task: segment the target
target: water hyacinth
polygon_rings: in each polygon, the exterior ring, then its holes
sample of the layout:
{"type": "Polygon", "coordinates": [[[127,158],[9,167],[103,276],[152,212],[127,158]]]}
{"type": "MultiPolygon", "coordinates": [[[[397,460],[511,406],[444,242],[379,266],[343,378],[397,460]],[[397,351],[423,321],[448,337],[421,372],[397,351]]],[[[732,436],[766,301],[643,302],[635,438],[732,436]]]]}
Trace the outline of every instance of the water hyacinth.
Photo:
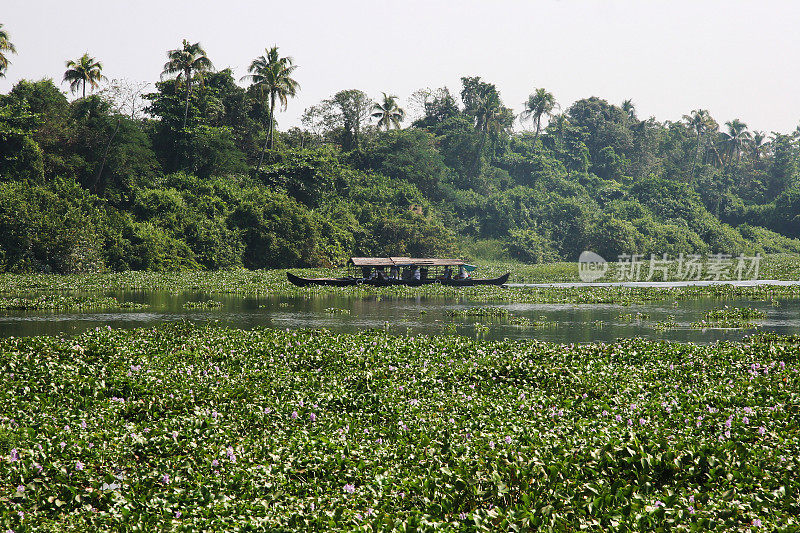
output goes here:
{"type": "Polygon", "coordinates": [[[141,529],[233,530],[247,516],[257,529],[291,531],[351,531],[387,516],[407,525],[423,519],[433,529],[473,528],[473,522],[491,528],[502,521],[521,530],[685,530],[712,518],[720,530],[799,525],[793,508],[799,484],[785,473],[799,469],[800,431],[794,409],[800,377],[794,370],[797,343],[780,337],[704,346],[633,340],[603,345],[508,341],[490,342],[461,337],[399,337],[376,331],[354,335],[317,331],[238,330],[177,324],[132,331],[99,329],[69,342],[59,338],[0,340],[1,390],[21,390],[19,378],[47,392],[47,403],[25,395],[0,401],[7,418],[2,427],[16,433],[0,461],[0,478],[9,480],[7,495],[26,505],[12,510],[10,527],[17,529],[17,510],[25,511],[25,528],[42,529],[118,530],[146,523],[141,529]],[[101,374],[107,382],[106,396],[79,396],[80,384],[101,374]],[[64,345],[79,342],[85,357],[64,359],[64,345]],[[124,520],[116,511],[119,498],[135,503],[124,520]],[[132,382],[125,374],[141,363],[130,390],[109,384],[132,382]],[[725,474],[697,479],[707,463],[725,474]],[[753,360],[761,365],[753,382],[747,372],[753,360]],[[729,473],[741,484],[731,499],[729,473]],[[58,497],[75,491],[81,502],[58,497]],[[114,395],[125,395],[125,403],[109,402],[114,395]],[[47,388],[46,383],[65,383],[65,389],[47,388]],[[91,431],[63,432],[66,425],[91,431]],[[680,372],[665,372],[670,360],[680,372]],[[558,500],[558,511],[544,508],[558,500]],[[755,510],[755,501],[770,502],[755,510]],[[625,480],[613,487],[608,479],[625,480]],[[777,372],[785,359],[787,372],[777,372]]]}

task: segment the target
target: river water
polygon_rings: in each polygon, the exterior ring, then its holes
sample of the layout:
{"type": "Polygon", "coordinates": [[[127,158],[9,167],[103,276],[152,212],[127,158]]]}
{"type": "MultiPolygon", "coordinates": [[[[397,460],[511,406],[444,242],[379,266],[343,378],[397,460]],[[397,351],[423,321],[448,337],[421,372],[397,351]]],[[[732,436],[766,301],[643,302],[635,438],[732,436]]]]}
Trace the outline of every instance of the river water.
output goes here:
{"type": "Polygon", "coordinates": [[[151,306],[147,310],[45,312],[0,311],[0,337],[40,335],[73,335],[91,328],[110,326],[127,328],[149,326],[166,322],[187,321],[209,323],[238,328],[268,327],[273,328],[326,328],[333,331],[354,332],[369,329],[384,329],[397,334],[466,335],[490,339],[538,339],[561,343],[606,342],[637,336],[683,342],[708,343],[723,340],[738,340],[757,331],[768,331],[785,334],[800,334],[800,299],[767,301],[702,299],[696,300],[655,302],[641,305],[587,304],[495,304],[464,302],[434,298],[392,299],[377,297],[360,298],[329,296],[325,297],[247,297],[191,292],[177,294],[157,292],[120,292],[108,294],[121,301],[145,303],[151,306]],[[705,312],[725,305],[757,308],[765,312],[767,317],[755,321],[758,329],[695,329],[689,325],[702,319],[705,312]],[[508,309],[517,318],[527,319],[531,324],[511,324],[508,320],[450,316],[453,310],[489,305],[508,309]],[[221,309],[185,310],[184,303],[209,300],[221,302],[221,309]]]}

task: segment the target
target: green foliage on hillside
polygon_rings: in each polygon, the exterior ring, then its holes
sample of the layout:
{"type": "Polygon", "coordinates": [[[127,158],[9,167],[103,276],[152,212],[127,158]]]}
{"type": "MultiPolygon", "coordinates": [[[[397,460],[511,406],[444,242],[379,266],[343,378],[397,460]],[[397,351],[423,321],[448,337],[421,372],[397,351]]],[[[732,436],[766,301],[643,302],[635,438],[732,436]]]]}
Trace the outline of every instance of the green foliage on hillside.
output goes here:
{"type": "Polygon", "coordinates": [[[258,85],[242,88],[229,70],[195,73],[188,88],[185,77],[157,82],[152,93],[140,95],[146,103],[144,119],[122,107],[111,93],[92,94],[70,101],[51,80],[20,81],[0,102],[0,270],[71,272],[136,269],[146,270],[295,267],[341,265],[352,255],[469,255],[489,248],[498,256],[533,263],[575,259],[584,249],[594,250],[611,261],[621,254],[796,253],[800,251],[800,149],[797,135],[752,133],[738,120],[721,129],[704,110],[696,110],[679,122],[640,120],[629,100],[619,107],[596,97],[580,100],[556,114],[553,96],[539,88],[526,105],[522,132],[511,129],[516,115],[503,102],[498,87],[477,77],[462,77],[461,103],[446,89],[418,93],[422,111],[408,128],[381,131],[369,122],[373,101],[360,90],[344,90],[305,112],[302,128],[282,132],[270,114],[279,112],[258,85]],[[268,136],[272,122],[277,125],[274,142],[268,136]]]}

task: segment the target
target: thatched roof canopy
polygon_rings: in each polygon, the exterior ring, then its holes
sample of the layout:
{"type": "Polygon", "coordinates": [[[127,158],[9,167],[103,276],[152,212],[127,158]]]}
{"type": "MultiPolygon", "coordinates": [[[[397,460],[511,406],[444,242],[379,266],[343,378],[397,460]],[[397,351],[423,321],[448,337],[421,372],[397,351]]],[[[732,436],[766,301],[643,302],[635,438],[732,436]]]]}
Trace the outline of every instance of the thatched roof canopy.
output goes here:
{"type": "Polygon", "coordinates": [[[358,267],[390,267],[395,266],[400,267],[413,265],[423,267],[448,266],[458,266],[466,264],[463,260],[459,259],[427,258],[396,257],[382,258],[357,257],[352,257],[348,263],[358,267]]]}

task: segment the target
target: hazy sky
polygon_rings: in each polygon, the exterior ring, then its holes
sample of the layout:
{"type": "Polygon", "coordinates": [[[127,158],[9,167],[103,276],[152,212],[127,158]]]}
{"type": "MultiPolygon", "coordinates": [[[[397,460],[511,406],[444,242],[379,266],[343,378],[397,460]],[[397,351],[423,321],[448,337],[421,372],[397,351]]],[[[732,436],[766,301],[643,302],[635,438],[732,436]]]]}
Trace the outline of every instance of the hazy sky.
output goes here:
{"type": "Polygon", "coordinates": [[[673,121],[696,108],[708,108],[720,124],[739,117],[754,130],[789,132],[800,120],[800,2],[792,0],[725,1],[683,0],[561,0],[291,1],[126,1],[0,0],[0,21],[19,50],[0,85],[0,93],[6,93],[18,79],[51,77],[60,82],[66,59],[76,59],[86,51],[103,62],[106,77],[156,82],[169,50],[179,47],[182,37],[202,44],[217,68],[232,67],[237,79],[245,74],[251,60],[273,44],[295,59],[301,91],[278,118],[281,128],[298,124],[303,110],[342,89],[358,88],[377,99],[383,90],[407,98],[415,89],[447,85],[457,95],[461,76],[476,75],[497,85],[505,104],[520,112],[526,96],[539,86],[550,90],[564,109],[580,97],[599,96],[617,104],[630,97],[641,116],[673,121]]]}

